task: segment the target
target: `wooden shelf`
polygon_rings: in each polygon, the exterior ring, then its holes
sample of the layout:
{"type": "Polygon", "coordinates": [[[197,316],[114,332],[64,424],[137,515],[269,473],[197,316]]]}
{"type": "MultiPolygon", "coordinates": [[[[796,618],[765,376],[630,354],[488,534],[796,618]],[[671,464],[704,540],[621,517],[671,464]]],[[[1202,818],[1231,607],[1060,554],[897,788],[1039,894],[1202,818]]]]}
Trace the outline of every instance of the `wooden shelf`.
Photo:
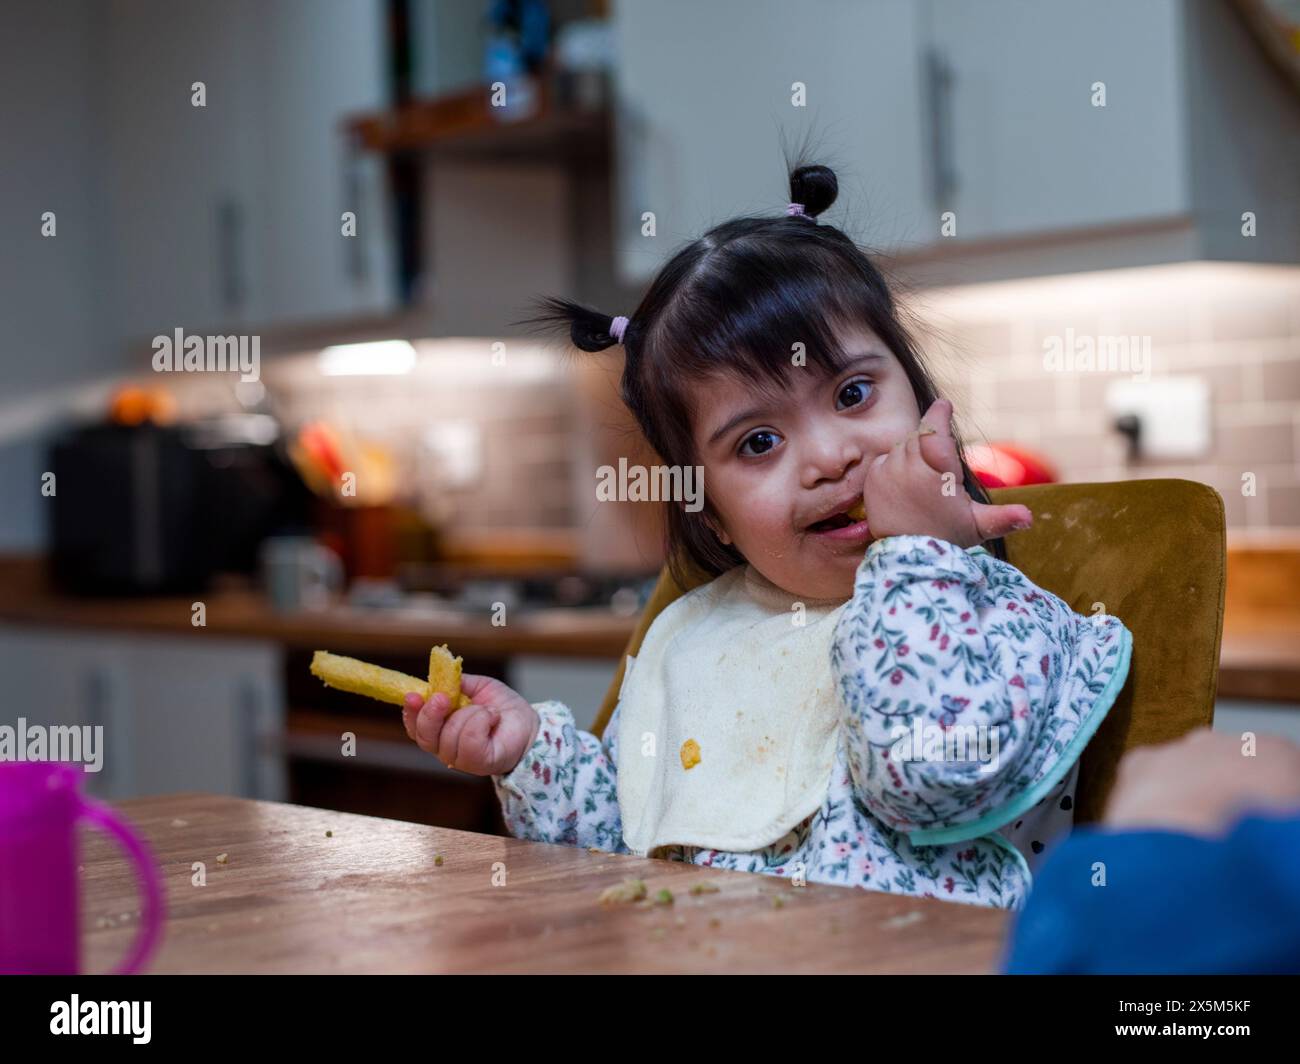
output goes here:
{"type": "MultiPolygon", "coordinates": [[[[565,104],[555,75],[549,74],[521,79],[535,95],[535,105],[528,116],[511,119],[508,111],[491,106],[491,87],[485,84],[426,100],[413,101],[394,110],[358,116],[347,121],[346,126],[361,150],[384,153],[416,151],[445,155],[505,159],[539,159],[609,157],[612,143],[610,112],[604,107],[588,110],[565,104]]],[[[608,99],[608,84],[601,98],[608,99]]]]}

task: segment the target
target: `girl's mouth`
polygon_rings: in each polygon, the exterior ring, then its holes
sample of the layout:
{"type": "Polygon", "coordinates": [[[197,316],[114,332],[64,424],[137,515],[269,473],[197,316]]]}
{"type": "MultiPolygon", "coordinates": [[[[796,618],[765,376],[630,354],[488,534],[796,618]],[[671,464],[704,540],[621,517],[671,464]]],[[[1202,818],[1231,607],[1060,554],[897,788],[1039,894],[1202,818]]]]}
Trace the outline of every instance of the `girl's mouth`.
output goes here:
{"type": "Polygon", "coordinates": [[[832,530],[844,527],[852,523],[852,519],[845,513],[839,513],[831,517],[815,523],[809,527],[810,531],[819,532],[832,530]]]}
{"type": "Polygon", "coordinates": [[[869,523],[865,520],[854,520],[843,512],[809,526],[808,532],[824,539],[842,541],[852,541],[870,538],[869,523]]]}

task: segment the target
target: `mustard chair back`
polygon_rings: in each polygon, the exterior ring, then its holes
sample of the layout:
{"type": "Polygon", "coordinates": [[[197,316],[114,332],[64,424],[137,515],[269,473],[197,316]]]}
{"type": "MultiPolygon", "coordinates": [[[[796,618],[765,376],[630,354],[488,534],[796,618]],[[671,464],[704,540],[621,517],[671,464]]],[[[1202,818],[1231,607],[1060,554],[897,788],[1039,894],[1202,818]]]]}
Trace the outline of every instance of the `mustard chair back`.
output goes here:
{"type": "MultiPolygon", "coordinates": [[[[1134,636],[1129,676],[1112,709],[1083,754],[1076,800],[1076,823],[1100,820],[1122,753],[1136,746],[1163,743],[1212,722],[1217,683],[1226,576],[1226,539],[1223,500],[1210,486],[1179,478],[1082,484],[1054,484],[989,490],[993,502],[1025,504],[1035,515],[1032,529],[1006,537],[1008,561],[1082,615],[1102,611],[1119,617],[1134,636]]],[[[600,736],[615,709],[628,655],[635,656],[652,621],[669,602],[709,579],[704,574],[680,588],[665,567],[641,616],[592,729],[600,736]]]]}

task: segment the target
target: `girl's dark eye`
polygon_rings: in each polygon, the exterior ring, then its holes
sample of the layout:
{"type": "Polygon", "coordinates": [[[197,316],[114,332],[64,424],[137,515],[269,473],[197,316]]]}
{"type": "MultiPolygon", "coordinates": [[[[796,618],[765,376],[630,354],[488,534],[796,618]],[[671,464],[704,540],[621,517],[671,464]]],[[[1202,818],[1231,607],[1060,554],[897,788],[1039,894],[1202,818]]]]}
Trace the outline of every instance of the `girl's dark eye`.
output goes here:
{"type": "Polygon", "coordinates": [[[848,397],[845,408],[859,405],[867,400],[874,388],[870,380],[864,378],[847,383],[841,390],[837,398],[837,408],[842,408],[838,406],[838,400],[848,397]]]}
{"type": "Polygon", "coordinates": [[[759,430],[748,437],[742,442],[739,453],[744,454],[746,446],[752,443],[756,443],[756,450],[749,452],[756,457],[766,453],[776,446],[776,441],[780,439],[779,435],[769,430],[759,430]]]}

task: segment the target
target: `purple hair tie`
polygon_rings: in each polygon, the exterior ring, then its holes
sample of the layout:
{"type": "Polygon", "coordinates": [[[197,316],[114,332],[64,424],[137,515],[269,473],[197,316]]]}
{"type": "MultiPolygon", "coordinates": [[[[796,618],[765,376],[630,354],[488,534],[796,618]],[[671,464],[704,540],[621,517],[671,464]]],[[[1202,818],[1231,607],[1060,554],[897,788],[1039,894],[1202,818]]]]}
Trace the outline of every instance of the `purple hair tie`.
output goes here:
{"type": "Polygon", "coordinates": [[[629,323],[629,319],[624,316],[617,316],[613,318],[609,327],[609,335],[614,338],[617,343],[622,343],[624,334],[629,323]]]}
{"type": "Polygon", "coordinates": [[[804,205],[800,203],[792,202],[787,205],[786,211],[787,215],[805,215],[804,205]]]}

